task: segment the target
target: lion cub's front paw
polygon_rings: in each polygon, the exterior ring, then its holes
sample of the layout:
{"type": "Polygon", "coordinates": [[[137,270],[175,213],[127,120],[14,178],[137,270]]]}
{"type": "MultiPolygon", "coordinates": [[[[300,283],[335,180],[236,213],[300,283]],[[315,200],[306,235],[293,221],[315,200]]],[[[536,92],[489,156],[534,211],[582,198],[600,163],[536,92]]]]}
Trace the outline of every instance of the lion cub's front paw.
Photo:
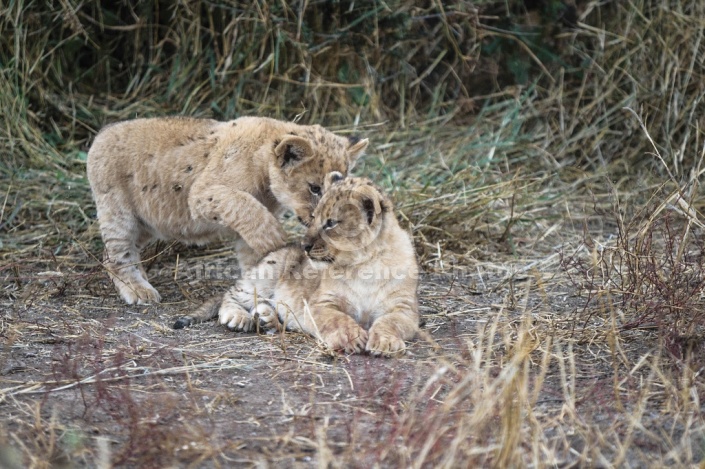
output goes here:
{"type": "Polygon", "coordinates": [[[322,339],[329,348],[336,351],[344,351],[347,353],[359,353],[363,351],[368,338],[368,332],[363,329],[357,324],[354,321],[350,320],[327,332],[322,335],[322,339]]]}
{"type": "Polygon", "coordinates": [[[406,345],[404,341],[397,336],[377,330],[373,326],[370,330],[369,334],[369,338],[366,345],[365,350],[371,354],[377,356],[381,355],[386,356],[400,356],[406,353],[406,345]]]}
{"type": "Polygon", "coordinates": [[[123,300],[128,304],[146,305],[150,304],[159,303],[161,299],[160,294],[148,282],[143,281],[138,284],[127,284],[120,280],[116,280],[115,283],[123,300]]]}
{"type": "Polygon", "coordinates": [[[248,332],[253,330],[255,325],[252,317],[248,311],[238,304],[224,301],[219,311],[218,317],[219,323],[226,326],[229,330],[236,331],[248,332]]]}

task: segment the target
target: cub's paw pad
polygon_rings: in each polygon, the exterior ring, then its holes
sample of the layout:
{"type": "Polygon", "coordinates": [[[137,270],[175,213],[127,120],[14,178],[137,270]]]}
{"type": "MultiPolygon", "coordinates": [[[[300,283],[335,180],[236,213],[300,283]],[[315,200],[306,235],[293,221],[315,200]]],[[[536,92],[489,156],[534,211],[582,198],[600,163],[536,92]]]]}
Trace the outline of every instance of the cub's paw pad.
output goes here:
{"type": "Polygon", "coordinates": [[[366,351],[375,356],[381,356],[379,355],[390,357],[403,356],[406,352],[406,345],[404,341],[397,337],[392,335],[379,333],[374,330],[370,332],[369,339],[365,347],[366,351]]]}

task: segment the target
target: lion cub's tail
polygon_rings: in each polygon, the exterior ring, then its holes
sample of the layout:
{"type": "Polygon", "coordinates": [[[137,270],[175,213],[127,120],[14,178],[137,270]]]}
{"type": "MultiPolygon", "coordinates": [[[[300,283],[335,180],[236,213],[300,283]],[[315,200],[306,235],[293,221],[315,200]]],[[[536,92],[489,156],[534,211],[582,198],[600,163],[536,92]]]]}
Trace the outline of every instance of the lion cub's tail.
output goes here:
{"type": "Polygon", "coordinates": [[[208,300],[195,310],[193,314],[179,317],[175,322],[173,326],[174,329],[181,329],[192,325],[211,320],[217,317],[223,300],[223,296],[222,294],[208,300]]]}

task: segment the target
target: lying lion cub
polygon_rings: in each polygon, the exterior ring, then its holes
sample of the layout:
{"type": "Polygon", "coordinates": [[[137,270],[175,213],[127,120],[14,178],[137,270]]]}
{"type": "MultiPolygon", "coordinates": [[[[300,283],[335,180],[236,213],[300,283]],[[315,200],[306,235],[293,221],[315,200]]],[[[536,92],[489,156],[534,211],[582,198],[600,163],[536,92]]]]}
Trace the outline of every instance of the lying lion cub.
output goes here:
{"type": "Polygon", "coordinates": [[[325,175],[333,170],[347,174],[368,144],[368,140],[339,137],[319,126],[303,126],[266,118],[244,117],[229,122],[201,119],[175,117],[171,118],[137,119],[107,126],[97,136],[88,154],[87,173],[97,207],[97,214],[105,246],[105,265],[123,299],[130,304],[142,304],[160,301],[160,295],[147,280],[140,259],[140,250],[152,239],[175,239],[186,243],[203,244],[224,234],[236,234],[240,237],[235,246],[241,267],[250,267],[265,254],[285,245],[285,234],[276,217],[284,208],[293,211],[304,224],[310,223],[311,214],[321,195],[325,175]]]}
{"type": "Polygon", "coordinates": [[[302,331],[320,339],[330,348],[351,353],[365,350],[375,355],[393,355],[405,352],[405,341],[414,337],[418,329],[417,284],[418,268],[411,238],[398,224],[391,201],[366,178],[344,178],[340,173],[332,173],[326,178],[324,195],[314,213],[314,219],[306,235],[303,251],[300,247],[286,247],[269,254],[220,299],[212,300],[204,305],[192,316],[181,317],[173,327],[179,328],[219,315],[219,322],[232,330],[251,331],[258,325],[264,328],[279,328],[281,322],[287,330],[302,331]]]}

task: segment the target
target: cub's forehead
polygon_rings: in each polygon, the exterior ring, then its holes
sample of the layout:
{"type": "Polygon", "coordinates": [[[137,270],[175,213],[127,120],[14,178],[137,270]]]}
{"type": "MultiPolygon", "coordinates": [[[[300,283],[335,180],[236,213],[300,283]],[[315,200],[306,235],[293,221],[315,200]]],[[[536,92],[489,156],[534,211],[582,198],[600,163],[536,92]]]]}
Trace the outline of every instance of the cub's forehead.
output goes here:
{"type": "Polygon", "coordinates": [[[328,217],[341,206],[346,204],[350,199],[352,194],[347,190],[341,190],[342,183],[338,183],[326,192],[314,211],[314,215],[319,214],[324,217],[328,217]]]}
{"type": "Polygon", "coordinates": [[[309,179],[309,183],[323,184],[325,176],[331,172],[336,171],[347,175],[348,167],[348,162],[344,157],[338,158],[333,156],[323,155],[316,151],[314,157],[306,161],[297,167],[296,174],[309,179]]]}
{"type": "Polygon", "coordinates": [[[360,199],[366,194],[369,194],[369,189],[371,188],[378,192],[377,188],[370,180],[363,178],[353,178],[349,177],[341,180],[333,184],[324,195],[318,206],[319,213],[324,214],[330,214],[331,212],[360,199]]]}
{"type": "Polygon", "coordinates": [[[319,126],[306,127],[305,136],[311,141],[316,158],[329,166],[328,171],[338,171],[346,173],[348,171],[341,171],[347,169],[347,149],[349,145],[348,139],[337,135],[319,126]]]}
{"type": "Polygon", "coordinates": [[[350,193],[351,196],[355,194],[362,195],[363,190],[368,193],[371,187],[374,191],[379,191],[372,181],[366,178],[358,177],[347,177],[337,182],[330,187],[330,192],[343,192],[350,193]]]}

